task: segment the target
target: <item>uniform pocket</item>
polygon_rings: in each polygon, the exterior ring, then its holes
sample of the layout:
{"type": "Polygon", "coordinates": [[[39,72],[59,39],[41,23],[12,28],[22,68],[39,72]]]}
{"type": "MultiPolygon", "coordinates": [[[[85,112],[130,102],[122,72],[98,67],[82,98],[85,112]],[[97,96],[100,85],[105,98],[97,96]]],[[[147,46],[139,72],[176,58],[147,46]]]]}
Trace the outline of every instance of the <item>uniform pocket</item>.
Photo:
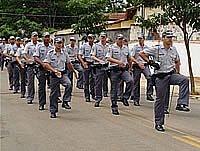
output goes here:
{"type": "Polygon", "coordinates": [[[162,62],[163,61],[164,61],[165,54],[161,53],[159,53],[159,54],[158,58],[159,56],[158,60],[162,62]]]}

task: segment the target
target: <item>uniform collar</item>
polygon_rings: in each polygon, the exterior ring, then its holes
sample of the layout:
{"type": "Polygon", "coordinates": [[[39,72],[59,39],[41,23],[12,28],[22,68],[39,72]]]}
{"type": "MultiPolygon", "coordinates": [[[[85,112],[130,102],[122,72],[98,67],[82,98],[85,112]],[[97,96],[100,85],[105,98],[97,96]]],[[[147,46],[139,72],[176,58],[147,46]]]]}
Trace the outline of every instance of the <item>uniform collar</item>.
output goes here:
{"type": "Polygon", "coordinates": [[[70,49],[76,49],[77,47],[75,44],[74,48],[72,48],[70,44],[68,46],[70,49]]]}
{"type": "Polygon", "coordinates": [[[88,43],[90,42],[87,42],[86,44],[91,47],[94,45],[94,42],[92,46],[88,43]]]}
{"type": "MultiPolygon", "coordinates": [[[[95,45],[98,45],[104,47],[102,44],[101,40],[100,42],[99,42],[95,45]]],[[[110,45],[106,43],[105,47],[106,47],[110,45]]]]}
{"type": "MultiPolygon", "coordinates": [[[[148,47],[145,43],[143,49],[147,48],[148,47]]],[[[137,46],[142,48],[142,47],[138,42],[137,46]]]]}
{"type": "MultiPolygon", "coordinates": [[[[166,49],[162,43],[160,46],[161,49],[166,49]]],[[[172,48],[172,46],[167,49],[167,50],[171,50],[172,48]]]]}
{"type": "MultiPolygon", "coordinates": [[[[53,52],[54,56],[56,54],[55,47],[53,52]]],[[[64,53],[61,47],[61,52],[59,53],[63,54],[64,53]]]]}
{"type": "MultiPolygon", "coordinates": [[[[29,42],[33,45],[35,45],[31,39],[31,42],[29,42]]],[[[38,43],[37,41],[36,46],[38,43]]]]}
{"type": "Polygon", "coordinates": [[[121,48],[116,44],[118,43],[115,43],[112,45],[121,49],[128,47],[124,45],[123,44],[121,48]]]}

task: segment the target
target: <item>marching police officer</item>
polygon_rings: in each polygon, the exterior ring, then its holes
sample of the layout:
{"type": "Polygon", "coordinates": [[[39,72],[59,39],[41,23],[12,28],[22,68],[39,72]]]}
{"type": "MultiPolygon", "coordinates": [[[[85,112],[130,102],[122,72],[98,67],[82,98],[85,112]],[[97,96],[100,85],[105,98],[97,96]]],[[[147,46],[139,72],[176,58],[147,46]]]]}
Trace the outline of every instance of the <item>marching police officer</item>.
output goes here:
{"type": "Polygon", "coordinates": [[[110,62],[111,78],[111,100],[112,106],[111,106],[113,115],[114,114],[117,115],[119,114],[118,110],[117,99],[117,92],[119,85],[120,80],[121,80],[125,81],[126,85],[125,92],[124,92],[122,101],[125,106],[129,106],[128,100],[131,94],[132,89],[133,81],[130,74],[129,70],[129,66],[131,66],[132,61],[130,52],[128,47],[124,45],[123,44],[123,38],[124,38],[122,34],[120,34],[117,36],[116,43],[112,45],[108,52],[106,56],[109,62],[110,62]]]}
{"type": "MultiPolygon", "coordinates": [[[[20,47],[15,54],[16,60],[17,61],[19,65],[20,75],[21,82],[19,83],[21,83],[20,88],[21,86],[21,98],[25,98],[26,88],[26,69],[25,65],[26,61],[23,57],[23,54],[22,54],[24,50],[24,47],[20,47]]],[[[25,44],[24,45],[25,47],[25,44]]]]}
{"type": "Polygon", "coordinates": [[[147,90],[146,94],[147,96],[147,100],[154,101],[153,96],[152,98],[153,90],[153,84],[152,82],[150,70],[148,65],[147,62],[140,57],[139,52],[143,50],[144,49],[148,49],[148,46],[144,44],[144,42],[145,38],[143,34],[139,34],[138,37],[139,44],[136,44],[131,51],[132,58],[134,59],[135,63],[133,65],[133,79],[134,83],[133,90],[131,98],[134,102],[135,107],[136,106],[140,106],[140,83],[141,73],[143,73],[143,74],[147,80],[147,90]]]}
{"type": "Polygon", "coordinates": [[[27,88],[28,92],[27,97],[27,104],[32,104],[33,98],[34,100],[35,88],[34,84],[35,76],[34,70],[35,66],[35,63],[33,55],[35,53],[37,44],[38,44],[37,39],[38,41],[38,33],[36,32],[32,32],[31,38],[31,42],[27,43],[25,47],[23,52],[23,56],[27,63],[27,76],[28,84],[27,88]]]}
{"type": "MultiPolygon", "coordinates": [[[[124,82],[122,79],[119,84],[119,86],[117,94],[117,99],[120,103],[122,101],[124,90],[124,82]]],[[[129,39],[125,38],[123,40],[123,45],[128,46],[126,47],[130,47],[128,45],[128,40],[129,39]]]]}
{"type": "Polygon", "coordinates": [[[0,63],[1,69],[2,72],[4,67],[4,62],[5,62],[3,53],[6,47],[6,39],[4,38],[2,38],[2,43],[0,45],[1,61],[1,63],[0,61],[1,65],[0,63]]]}
{"type": "Polygon", "coordinates": [[[12,61],[12,57],[13,57],[10,53],[13,49],[15,42],[15,38],[14,36],[10,36],[9,40],[9,44],[6,44],[6,46],[4,50],[3,54],[6,58],[7,69],[9,77],[9,90],[13,90],[14,83],[13,82],[13,74],[12,61]]]}
{"type": "Polygon", "coordinates": [[[16,92],[17,94],[20,86],[19,79],[20,79],[18,62],[16,61],[16,57],[15,55],[17,51],[19,48],[23,48],[24,47],[22,43],[21,44],[21,39],[20,37],[16,37],[16,40],[12,50],[10,52],[11,56],[14,56],[12,57],[12,61],[11,65],[12,63],[13,73],[13,79],[14,91],[14,95],[16,92]]]}
{"type": "Polygon", "coordinates": [[[155,78],[156,90],[156,101],[154,106],[155,118],[155,129],[159,131],[165,131],[164,126],[163,128],[164,122],[164,117],[165,101],[168,90],[169,85],[179,85],[179,97],[177,103],[176,110],[182,111],[186,111],[187,112],[191,110],[188,108],[189,100],[189,79],[184,76],[180,74],[178,70],[176,74],[176,72],[175,67],[176,69],[176,64],[179,63],[179,56],[177,50],[173,47],[171,46],[172,42],[172,37],[173,37],[172,33],[166,32],[164,32],[162,37],[163,41],[163,46],[148,48],[150,49],[144,49],[144,50],[140,52],[141,57],[145,60],[151,65],[155,63],[154,61],[149,61],[148,57],[146,56],[153,56],[155,61],[161,62],[160,63],[160,67],[158,67],[155,71],[156,80],[155,78]]]}
{"type": "Polygon", "coordinates": [[[65,70],[65,63],[66,61],[68,66],[75,74],[76,79],[77,77],[77,75],[75,70],[74,69],[72,64],[71,64],[67,53],[65,53],[62,49],[62,45],[63,41],[61,37],[56,37],[54,40],[54,42],[55,48],[49,51],[48,52],[45,60],[46,64],[45,63],[44,68],[51,71],[50,84],[50,90],[51,88],[50,97],[50,106],[51,118],[56,118],[56,114],[58,111],[58,97],[59,85],[61,84],[65,87],[65,91],[64,91],[62,107],[66,109],[71,109],[71,108],[68,103],[71,102],[71,96],[72,88],[71,83],[69,79],[65,70]]]}
{"type": "MultiPolygon", "coordinates": [[[[76,87],[80,89],[83,89],[83,68],[82,68],[78,59],[78,51],[79,51],[77,46],[75,45],[76,43],[76,41],[75,37],[70,37],[70,44],[66,46],[66,48],[68,55],[70,59],[70,61],[73,65],[76,71],[77,70],[79,74],[79,80],[78,78],[77,83],[76,87]]],[[[69,71],[68,69],[68,76],[70,79],[73,86],[73,74],[70,69],[69,71]]]]}
{"type": "Polygon", "coordinates": [[[44,107],[46,103],[46,72],[43,66],[44,66],[44,61],[49,50],[52,50],[54,47],[50,45],[50,34],[48,32],[44,32],[46,33],[43,33],[43,43],[37,46],[36,49],[35,53],[33,54],[35,62],[39,64],[38,68],[37,77],[39,82],[38,87],[39,104],[39,110],[44,110],[44,107]]]}
{"type": "Polygon", "coordinates": [[[109,46],[110,45],[106,44],[106,40],[107,34],[105,32],[101,32],[100,35],[100,42],[99,42],[94,45],[93,45],[91,53],[92,56],[91,57],[95,62],[94,61],[93,69],[95,84],[95,93],[96,101],[94,106],[98,108],[101,101],[103,96],[102,94],[103,82],[106,72],[106,68],[108,65],[106,57],[107,51],[108,53],[109,46]]]}
{"type": "Polygon", "coordinates": [[[93,34],[89,34],[87,38],[88,42],[84,43],[82,46],[79,51],[78,57],[82,65],[83,69],[84,88],[84,90],[86,102],[90,102],[90,92],[91,91],[92,98],[95,99],[94,85],[94,81],[92,71],[91,65],[93,62],[93,60],[91,58],[91,52],[94,42],[94,36],[93,34]],[[90,90],[89,89],[89,84],[90,86],[90,90]]]}

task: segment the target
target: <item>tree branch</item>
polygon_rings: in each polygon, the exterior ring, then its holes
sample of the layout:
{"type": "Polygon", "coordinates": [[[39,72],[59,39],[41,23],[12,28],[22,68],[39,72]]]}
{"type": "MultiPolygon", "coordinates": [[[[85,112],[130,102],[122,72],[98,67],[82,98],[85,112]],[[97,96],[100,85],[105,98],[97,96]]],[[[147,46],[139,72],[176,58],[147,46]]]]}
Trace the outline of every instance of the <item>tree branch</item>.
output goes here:
{"type": "Polygon", "coordinates": [[[195,31],[193,30],[191,34],[190,34],[188,39],[189,41],[195,31]]]}

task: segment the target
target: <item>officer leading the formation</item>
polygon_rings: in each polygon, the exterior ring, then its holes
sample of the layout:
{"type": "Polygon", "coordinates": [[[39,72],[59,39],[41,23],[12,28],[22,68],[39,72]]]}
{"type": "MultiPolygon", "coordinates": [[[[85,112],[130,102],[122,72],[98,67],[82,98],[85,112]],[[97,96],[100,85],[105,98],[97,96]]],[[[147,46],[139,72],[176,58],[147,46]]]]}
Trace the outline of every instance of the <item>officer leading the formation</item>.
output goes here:
{"type": "Polygon", "coordinates": [[[124,45],[123,44],[123,38],[124,38],[122,34],[120,34],[117,36],[116,43],[111,46],[106,56],[109,62],[110,62],[111,78],[111,103],[112,113],[116,115],[120,114],[119,113],[118,111],[117,98],[117,92],[119,85],[120,80],[121,80],[125,81],[126,85],[125,92],[124,92],[122,101],[125,106],[129,106],[128,100],[131,95],[132,90],[133,82],[131,75],[130,76],[129,66],[131,66],[132,61],[130,52],[128,47],[124,45]]]}
{"type": "Polygon", "coordinates": [[[144,49],[140,54],[143,59],[147,61],[150,65],[154,63],[155,60],[156,61],[160,62],[160,67],[157,67],[157,70],[155,70],[155,74],[156,78],[155,82],[156,86],[156,101],[154,106],[155,118],[155,129],[159,131],[165,131],[164,126],[163,128],[165,113],[164,115],[165,103],[165,99],[168,92],[168,89],[169,85],[179,85],[179,97],[177,103],[176,110],[182,111],[186,111],[187,112],[191,110],[188,108],[189,100],[189,79],[184,76],[180,74],[178,70],[176,74],[176,72],[175,67],[176,69],[176,64],[179,63],[179,56],[177,51],[174,46],[173,48],[172,45],[172,37],[173,37],[172,33],[164,32],[162,38],[163,36],[163,46],[153,47],[148,49],[144,49]],[[154,61],[149,61],[148,57],[146,56],[153,56],[154,60],[154,61]]]}
{"type": "Polygon", "coordinates": [[[68,67],[75,73],[75,77],[78,78],[77,75],[76,71],[74,69],[72,64],[71,64],[67,53],[62,50],[62,45],[63,41],[62,38],[58,37],[57,36],[54,40],[54,42],[55,48],[49,51],[48,52],[45,60],[43,61],[47,63],[44,66],[44,68],[52,72],[50,78],[50,90],[51,88],[50,97],[50,106],[51,118],[56,118],[56,114],[58,111],[58,95],[59,95],[58,91],[60,91],[59,87],[61,83],[65,88],[63,98],[63,100],[62,107],[66,109],[71,109],[70,105],[69,107],[69,102],[71,102],[71,98],[72,86],[70,81],[67,75],[67,73],[65,69],[65,62],[67,62],[68,67]]]}

